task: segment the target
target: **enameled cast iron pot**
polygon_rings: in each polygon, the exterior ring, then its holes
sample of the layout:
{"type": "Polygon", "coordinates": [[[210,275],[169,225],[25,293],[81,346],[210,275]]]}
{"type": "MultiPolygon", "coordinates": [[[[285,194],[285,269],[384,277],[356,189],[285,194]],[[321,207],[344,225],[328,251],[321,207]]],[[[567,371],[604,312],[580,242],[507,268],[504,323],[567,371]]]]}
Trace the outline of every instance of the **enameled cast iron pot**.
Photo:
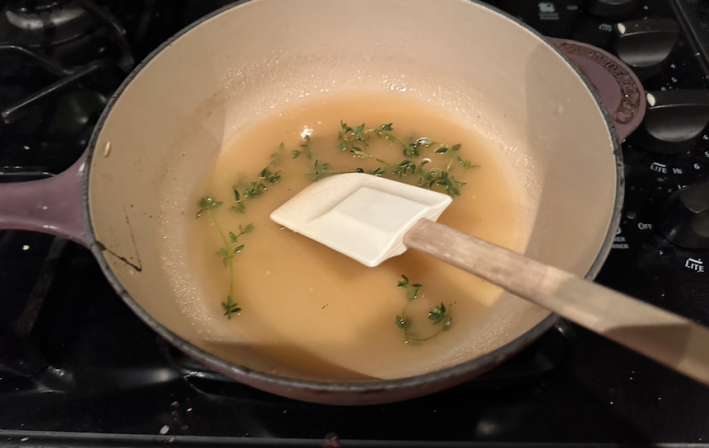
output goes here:
{"type": "Polygon", "coordinates": [[[72,168],[54,178],[33,182],[0,185],[0,229],[24,229],[52,233],[89,247],[116,291],[147,324],[183,351],[225,375],[265,391],[307,401],[336,404],[367,404],[389,402],[432,393],[465,381],[497,365],[531,343],[553,324],[557,316],[508,294],[497,301],[488,329],[453,368],[394,380],[330,382],[294,375],[266,373],[265,362],[246,347],[224,347],[204,341],[176,302],[180,288],[164,272],[165,241],[179,242],[179,211],[188,206],[184,202],[221,146],[244,124],[301,95],[352,89],[394,90],[451,109],[485,135],[525,188],[532,225],[525,254],[590,279],[597,274],[610,249],[624,195],[620,142],[641,122],[646,103],[640,82],[626,66],[604,51],[576,42],[546,39],[507,15],[484,4],[462,0],[255,0],[236,3],[200,20],[162,45],[134,70],[107,105],[85,154],[72,168]]]}

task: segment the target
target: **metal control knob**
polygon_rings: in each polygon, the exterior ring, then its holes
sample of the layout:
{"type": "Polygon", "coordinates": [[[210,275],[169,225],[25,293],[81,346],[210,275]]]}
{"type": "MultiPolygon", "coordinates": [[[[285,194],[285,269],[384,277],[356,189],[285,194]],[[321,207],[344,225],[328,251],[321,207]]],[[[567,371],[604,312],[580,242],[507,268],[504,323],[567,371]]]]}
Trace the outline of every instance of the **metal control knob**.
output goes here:
{"type": "Polygon", "coordinates": [[[681,247],[692,249],[698,249],[709,248],[709,181],[697,184],[675,192],[671,195],[663,206],[657,226],[660,232],[671,242],[681,247]]]}
{"type": "Polygon", "coordinates": [[[631,14],[639,8],[640,4],[640,0],[583,0],[580,7],[586,12],[593,15],[609,19],[617,19],[625,17],[631,14]]]}
{"type": "Polygon", "coordinates": [[[679,26],[675,20],[669,19],[645,19],[617,23],[614,27],[614,35],[613,50],[620,59],[633,69],[636,74],[641,80],[660,73],[666,64],[678,38],[679,26]]]}
{"type": "Polygon", "coordinates": [[[647,107],[645,116],[642,123],[629,139],[632,144],[643,150],[658,153],[675,153],[690,149],[701,136],[709,121],[709,90],[669,90],[665,91],[647,92],[647,107]]]}

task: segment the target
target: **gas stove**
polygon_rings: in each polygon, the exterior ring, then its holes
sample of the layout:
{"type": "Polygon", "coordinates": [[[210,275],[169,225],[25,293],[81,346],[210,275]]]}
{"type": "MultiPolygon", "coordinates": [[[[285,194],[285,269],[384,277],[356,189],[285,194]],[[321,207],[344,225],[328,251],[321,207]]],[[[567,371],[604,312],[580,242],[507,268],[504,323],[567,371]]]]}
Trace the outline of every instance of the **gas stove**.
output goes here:
{"type": "MultiPolygon", "coordinates": [[[[666,444],[701,445],[709,441],[709,389],[564,320],[523,352],[483,376],[448,391],[402,403],[352,408],[313,405],[270,395],[229,380],[181,354],[153,332],[115,294],[88,251],[66,240],[29,232],[0,231],[0,446],[140,446],[158,443],[246,446],[470,446],[666,444]]],[[[709,5],[702,0],[496,0],[488,2],[523,20],[544,34],[587,42],[616,53],[635,70],[652,98],[643,128],[624,144],[626,195],[622,219],[611,253],[596,281],[709,326],[709,231],[692,199],[703,195],[709,176],[709,89],[709,5]]],[[[110,96],[136,63],[184,26],[230,2],[222,0],[4,0],[0,4],[0,182],[26,181],[55,175],[71,165],[84,150],[94,124],[110,96]]]]}

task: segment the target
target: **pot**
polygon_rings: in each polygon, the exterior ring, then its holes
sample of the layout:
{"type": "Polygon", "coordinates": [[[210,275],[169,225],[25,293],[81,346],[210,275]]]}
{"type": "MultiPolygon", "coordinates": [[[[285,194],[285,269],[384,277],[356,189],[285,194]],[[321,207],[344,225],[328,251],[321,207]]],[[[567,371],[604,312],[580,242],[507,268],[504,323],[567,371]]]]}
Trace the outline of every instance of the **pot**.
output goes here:
{"type": "Polygon", "coordinates": [[[557,315],[506,294],[497,301],[487,337],[481,349],[448,368],[411,377],[389,380],[333,382],[266,372],[265,362],[248,347],[221,347],[204,341],[176,302],[176,286],[164,275],[162,223],[173,218],[187,195],[224,143],[244,124],[269,112],[266,106],[296,99],[303,92],[335,91],[355,88],[399,90],[402,94],[426,98],[458,109],[459,115],[475,125],[499,151],[531,197],[534,222],[524,254],[592,280],[606,258],[619,223],[623,194],[623,176],[620,143],[642,120],[646,101],[639,81],[628,67],[606,52],[582,43],[544,38],[511,17],[485,4],[461,0],[303,0],[296,2],[257,0],[236,3],[205,17],[160,46],[128,76],[102,114],[85,155],[66,172],[44,181],[0,185],[0,229],[21,229],[52,233],[90,248],[116,292],[141,319],[177,347],[214,370],[253,387],[295,399],[328,404],[369,404],[390,402],[425,395],[462,383],[506,360],[540,336],[557,320],[557,315]]]}

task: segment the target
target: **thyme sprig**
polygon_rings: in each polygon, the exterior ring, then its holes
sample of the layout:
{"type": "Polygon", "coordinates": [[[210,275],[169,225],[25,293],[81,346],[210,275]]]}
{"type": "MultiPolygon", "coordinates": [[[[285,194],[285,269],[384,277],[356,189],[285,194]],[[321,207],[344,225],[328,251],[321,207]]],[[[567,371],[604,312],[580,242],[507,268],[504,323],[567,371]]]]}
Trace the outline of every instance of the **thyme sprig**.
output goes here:
{"type": "MultiPolygon", "coordinates": [[[[365,152],[360,146],[369,147],[366,136],[369,133],[375,133],[378,135],[389,135],[388,131],[392,130],[391,124],[382,125],[377,128],[364,131],[365,123],[354,128],[350,127],[345,123],[340,120],[341,129],[338,133],[338,138],[341,142],[338,146],[339,151],[346,151],[352,153],[355,157],[364,158],[369,158],[383,164],[388,168],[392,165],[385,161],[365,152]]],[[[394,138],[392,133],[390,138],[394,138]]]]}
{"type": "Polygon", "coordinates": [[[281,143],[277,152],[271,154],[269,164],[261,170],[258,176],[258,180],[246,182],[241,178],[232,188],[236,204],[230,209],[243,215],[246,211],[244,200],[248,198],[256,198],[268,190],[268,185],[274,185],[280,183],[281,179],[281,170],[273,171],[270,169],[281,164],[285,153],[284,143],[281,143]],[[243,193],[239,191],[243,189],[243,193]]]}
{"type": "MultiPolygon", "coordinates": [[[[412,141],[405,140],[393,133],[393,123],[387,123],[371,129],[365,130],[365,123],[352,128],[342,121],[340,121],[341,128],[338,134],[338,150],[351,153],[356,157],[373,159],[382,164],[370,173],[379,176],[389,173],[400,178],[411,176],[417,176],[416,185],[423,188],[432,189],[438,187],[453,197],[460,195],[460,190],[466,183],[458,180],[450,173],[456,162],[463,168],[463,172],[475,166],[468,160],[462,159],[458,154],[462,144],[450,145],[446,143],[433,141],[423,136],[412,141]],[[367,135],[373,134],[394,142],[399,142],[403,147],[402,153],[407,158],[397,164],[393,164],[367,153],[362,147],[368,147],[367,135]],[[448,159],[445,170],[428,170],[423,167],[432,161],[427,158],[417,164],[416,159],[421,156],[423,151],[434,148],[433,155],[442,155],[447,154],[448,159]]],[[[356,172],[366,172],[362,169],[358,168],[356,172]]]]}
{"type": "Polygon", "coordinates": [[[451,328],[452,322],[452,316],[450,310],[450,306],[448,309],[441,301],[440,305],[433,307],[429,310],[428,319],[431,320],[433,325],[438,327],[437,331],[429,336],[425,337],[417,336],[411,333],[410,329],[412,322],[412,318],[407,313],[407,309],[410,303],[417,299],[423,285],[416,283],[412,284],[406,276],[402,274],[397,286],[406,290],[406,303],[401,314],[396,316],[395,323],[397,327],[404,331],[404,343],[419,343],[428,341],[451,328]]]}
{"type": "Polygon", "coordinates": [[[226,301],[221,303],[224,310],[224,316],[231,320],[231,314],[239,314],[242,310],[234,300],[234,269],[233,260],[236,255],[242,252],[245,246],[244,244],[237,245],[241,236],[252,232],[254,228],[253,224],[249,224],[245,227],[239,226],[239,233],[228,232],[228,240],[215,218],[212,211],[220,207],[224,203],[221,201],[217,201],[210,197],[206,196],[201,198],[198,203],[199,210],[197,214],[197,218],[201,217],[206,212],[211,224],[217,231],[224,245],[215,253],[221,257],[225,267],[229,267],[230,279],[229,293],[226,301]]]}

